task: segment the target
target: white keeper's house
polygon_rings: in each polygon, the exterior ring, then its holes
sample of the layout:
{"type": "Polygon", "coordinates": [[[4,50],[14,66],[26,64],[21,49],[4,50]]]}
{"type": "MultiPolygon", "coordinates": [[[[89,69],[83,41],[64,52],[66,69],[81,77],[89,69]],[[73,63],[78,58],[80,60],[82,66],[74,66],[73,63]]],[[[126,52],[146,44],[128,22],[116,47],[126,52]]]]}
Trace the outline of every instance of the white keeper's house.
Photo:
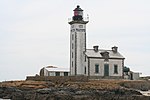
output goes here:
{"type": "Polygon", "coordinates": [[[89,21],[88,20],[84,20],[83,15],[83,10],[79,7],[81,6],[76,6],[78,7],[73,10],[74,12],[74,16],[73,16],[71,21],[69,21],[70,27],[70,74],[71,76],[80,75],[91,76],[89,77],[97,78],[101,77],[102,78],[123,78],[124,59],[125,59],[118,51],[118,47],[115,46],[110,49],[111,50],[106,50],[98,48],[100,46],[93,46],[93,49],[87,49],[86,46],[86,25],[89,21]]]}

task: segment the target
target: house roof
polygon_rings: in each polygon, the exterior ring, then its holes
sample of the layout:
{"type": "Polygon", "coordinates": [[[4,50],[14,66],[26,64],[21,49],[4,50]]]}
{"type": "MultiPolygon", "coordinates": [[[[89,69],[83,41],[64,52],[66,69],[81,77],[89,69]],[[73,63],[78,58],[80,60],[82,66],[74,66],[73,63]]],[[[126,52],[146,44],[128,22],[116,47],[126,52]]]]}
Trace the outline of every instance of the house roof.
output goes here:
{"type": "Polygon", "coordinates": [[[56,67],[46,67],[44,68],[50,72],[70,72],[69,68],[65,68],[61,67],[60,68],[56,67]]]}
{"type": "Polygon", "coordinates": [[[119,59],[126,59],[118,52],[115,53],[111,50],[107,50],[99,49],[97,52],[92,49],[86,49],[85,55],[88,57],[95,58],[102,58],[104,57],[100,54],[103,52],[109,52],[109,58],[111,58],[116,59],[114,58],[119,59]]]}

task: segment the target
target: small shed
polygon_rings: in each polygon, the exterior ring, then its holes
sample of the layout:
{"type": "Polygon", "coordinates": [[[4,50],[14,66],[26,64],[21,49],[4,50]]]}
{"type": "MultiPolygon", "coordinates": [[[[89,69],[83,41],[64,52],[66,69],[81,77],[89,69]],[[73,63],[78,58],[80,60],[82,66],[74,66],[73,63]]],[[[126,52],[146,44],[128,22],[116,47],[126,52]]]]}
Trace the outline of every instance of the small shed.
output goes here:
{"type": "Polygon", "coordinates": [[[69,76],[70,73],[69,68],[60,67],[50,66],[46,66],[48,67],[43,67],[40,71],[40,76],[69,76]]]}
{"type": "Polygon", "coordinates": [[[131,80],[139,80],[140,76],[140,73],[138,72],[131,72],[131,80]]]}

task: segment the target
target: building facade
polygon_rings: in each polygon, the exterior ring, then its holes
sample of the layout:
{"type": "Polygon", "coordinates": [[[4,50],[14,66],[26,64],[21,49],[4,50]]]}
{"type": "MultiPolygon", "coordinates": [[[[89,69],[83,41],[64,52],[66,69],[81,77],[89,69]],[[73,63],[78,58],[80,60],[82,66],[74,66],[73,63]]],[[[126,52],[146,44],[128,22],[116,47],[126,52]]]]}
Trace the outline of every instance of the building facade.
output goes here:
{"type": "Polygon", "coordinates": [[[87,49],[86,46],[86,25],[88,22],[83,19],[83,10],[79,7],[81,6],[76,6],[78,7],[73,10],[74,11],[74,15],[69,23],[70,25],[70,74],[71,76],[78,75],[82,75],[94,77],[108,77],[123,78],[123,74],[124,60],[125,59],[118,51],[118,47],[114,46],[111,50],[107,50],[99,49],[98,46],[94,46],[93,49],[87,49]]]}

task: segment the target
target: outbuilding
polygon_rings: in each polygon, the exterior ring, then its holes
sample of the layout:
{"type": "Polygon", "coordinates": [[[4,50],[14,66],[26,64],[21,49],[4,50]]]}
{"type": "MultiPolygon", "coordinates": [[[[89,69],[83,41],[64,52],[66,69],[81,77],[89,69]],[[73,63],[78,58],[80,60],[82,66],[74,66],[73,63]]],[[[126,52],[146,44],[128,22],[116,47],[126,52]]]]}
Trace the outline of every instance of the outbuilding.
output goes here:
{"type": "Polygon", "coordinates": [[[46,66],[48,67],[43,67],[40,71],[40,76],[69,76],[70,72],[68,68],[58,67],[60,68],[52,66],[46,66]]]}

